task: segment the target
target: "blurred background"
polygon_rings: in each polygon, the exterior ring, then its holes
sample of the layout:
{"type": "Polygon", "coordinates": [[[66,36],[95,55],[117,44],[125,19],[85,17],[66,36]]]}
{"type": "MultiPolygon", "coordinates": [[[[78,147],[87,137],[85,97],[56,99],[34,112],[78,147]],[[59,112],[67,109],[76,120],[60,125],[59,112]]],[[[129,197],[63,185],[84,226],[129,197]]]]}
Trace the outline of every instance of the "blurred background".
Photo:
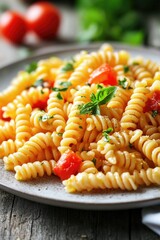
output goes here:
{"type": "MultiPolygon", "coordinates": [[[[135,0],[55,0],[45,1],[54,5],[60,13],[60,23],[55,36],[46,40],[36,35],[31,31],[25,35],[25,37],[22,42],[16,44],[6,38],[1,33],[0,40],[0,50],[2,49],[0,57],[0,62],[3,58],[3,63],[9,63],[4,58],[7,58],[6,51],[10,51],[10,57],[7,57],[12,61],[16,54],[17,58],[22,58],[50,46],[55,47],[60,44],[84,43],[102,41],[114,41],[136,46],[149,46],[159,48],[160,46],[160,1],[154,0],[147,0],[143,1],[135,0]]],[[[0,16],[7,10],[12,11],[17,11],[24,16],[29,7],[36,3],[38,4],[43,1],[29,0],[0,0],[0,16]]]]}

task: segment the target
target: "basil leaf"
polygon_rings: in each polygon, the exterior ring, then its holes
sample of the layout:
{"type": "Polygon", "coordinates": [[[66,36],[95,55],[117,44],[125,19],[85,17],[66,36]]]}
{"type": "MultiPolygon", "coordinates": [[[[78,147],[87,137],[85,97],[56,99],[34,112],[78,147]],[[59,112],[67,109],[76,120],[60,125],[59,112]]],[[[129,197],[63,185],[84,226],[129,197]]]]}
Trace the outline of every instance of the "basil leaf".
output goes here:
{"type": "Polygon", "coordinates": [[[65,91],[69,88],[58,88],[54,87],[53,89],[52,87],[52,91],[58,92],[62,91],[60,92],[65,91]]]}
{"type": "Polygon", "coordinates": [[[60,93],[61,92],[58,92],[57,97],[59,100],[62,100],[63,98],[60,93]]]}
{"type": "Polygon", "coordinates": [[[26,67],[25,71],[29,73],[30,73],[36,70],[38,66],[37,62],[33,62],[31,63],[26,67]]]}
{"type": "Polygon", "coordinates": [[[96,112],[95,106],[96,108],[97,103],[92,102],[88,102],[88,103],[80,105],[79,107],[80,111],[80,114],[93,114],[91,113],[96,112]]]}
{"type": "Polygon", "coordinates": [[[61,68],[61,72],[66,72],[75,70],[74,69],[74,67],[72,63],[68,62],[69,63],[65,63],[67,64],[61,68]]]}
{"type": "Polygon", "coordinates": [[[97,99],[96,98],[95,94],[93,92],[90,97],[90,98],[92,102],[96,102],[97,99]]]}
{"type": "Polygon", "coordinates": [[[111,100],[111,99],[114,95],[117,88],[115,86],[111,86],[111,87],[104,88],[100,90],[99,91],[96,95],[97,100],[99,105],[101,105],[105,104],[111,100]]]}
{"type": "Polygon", "coordinates": [[[60,84],[58,85],[65,87],[63,88],[67,88],[71,86],[72,85],[71,82],[67,81],[65,82],[60,82],[60,84]]]}

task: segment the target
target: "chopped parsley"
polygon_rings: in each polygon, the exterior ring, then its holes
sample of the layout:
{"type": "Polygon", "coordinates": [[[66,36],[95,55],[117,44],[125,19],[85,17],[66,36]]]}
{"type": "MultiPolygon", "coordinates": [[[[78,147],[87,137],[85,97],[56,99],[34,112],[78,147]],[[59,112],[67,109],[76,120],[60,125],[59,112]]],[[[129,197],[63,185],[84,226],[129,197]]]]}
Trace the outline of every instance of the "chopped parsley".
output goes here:
{"type": "Polygon", "coordinates": [[[32,86],[32,87],[36,87],[43,86],[44,82],[44,80],[43,79],[40,79],[36,80],[36,81],[32,86]]]}
{"type": "Polygon", "coordinates": [[[57,133],[58,136],[62,136],[64,134],[62,133],[57,133]]]}
{"type": "Polygon", "coordinates": [[[96,160],[97,162],[96,158],[93,158],[92,161],[94,164],[95,166],[96,164],[96,160]]]}
{"type": "Polygon", "coordinates": [[[157,116],[158,112],[158,110],[152,110],[152,117],[155,118],[157,116]]]}
{"type": "Polygon", "coordinates": [[[42,116],[39,116],[38,120],[44,122],[45,122],[50,119],[54,118],[54,116],[50,116],[46,114],[42,116]]]}
{"type": "Polygon", "coordinates": [[[108,128],[108,129],[103,131],[102,135],[104,136],[106,142],[110,142],[109,132],[110,134],[113,130],[113,128],[108,128]]]}
{"type": "Polygon", "coordinates": [[[41,94],[44,94],[44,92],[42,88],[41,90],[41,94]]]}
{"type": "Polygon", "coordinates": [[[129,70],[129,66],[125,66],[123,67],[124,73],[127,73],[129,70]]]}
{"type": "Polygon", "coordinates": [[[63,81],[65,82],[60,82],[60,84],[58,85],[65,87],[63,88],[67,88],[71,86],[72,85],[71,82],[67,81],[63,81]]]}
{"type": "Polygon", "coordinates": [[[100,105],[103,105],[110,101],[111,99],[114,95],[117,88],[114,86],[110,86],[112,87],[103,88],[99,90],[96,94],[92,93],[90,97],[91,102],[89,102],[85,104],[79,105],[78,107],[80,111],[80,114],[87,114],[100,115],[100,105]]]}
{"type": "Polygon", "coordinates": [[[129,148],[133,148],[133,144],[129,142],[129,148]]]}
{"type": "Polygon", "coordinates": [[[127,79],[125,78],[121,80],[118,80],[118,84],[121,86],[122,86],[123,89],[126,89],[128,84],[127,79]]]}
{"type": "Polygon", "coordinates": [[[97,85],[97,89],[102,89],[104,87],[102,85],[98,84],[97,85]]]}
{"type": "Polygon", "coordinates": [[[66,65],[61,68],[61,72],[64,72],[73,71],[74,69],[73,63],[69,62],[67,63],[66,64],[66,65]]]}
{"type": "Polygon", "coordinates": [[[57,99],[62,100],[63,98],[61,94],[59,93],[61,92],[58,92],[57,97],[57,99]]]}
{"type": "Polygon", "coordinates": [[[30,73],[36,70],[38,66],[37,62],[33,62],[31,63],[27,66],[25,70],[26,70],[26,72],[30,73]]]}

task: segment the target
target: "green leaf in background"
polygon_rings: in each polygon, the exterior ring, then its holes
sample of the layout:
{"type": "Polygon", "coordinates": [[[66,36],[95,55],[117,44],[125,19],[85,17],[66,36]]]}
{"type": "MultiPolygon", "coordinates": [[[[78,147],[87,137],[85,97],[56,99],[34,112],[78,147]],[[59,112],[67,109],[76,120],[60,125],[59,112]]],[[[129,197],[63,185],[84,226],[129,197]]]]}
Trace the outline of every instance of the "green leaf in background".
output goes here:
{"type": "Polygon", "coordinates": [[[142,25],[143,21],[142,16],[141,17],[140,13],[133,11],[129,11],[122,15],[122,16],[119,20],[119,25],[123,30],[124,31],[136,30],[141,28],[143,24],[142,25]]]}
{"type": "Polygon", "coordinates": [[[80,31],[78,36],[78,40],[83,41],[88,41],[92,40],[94,41],[99,40],[103,40],[105,37],[106,28],[108,28],[108,26],[106,16],[103,10],[96,9],[94,8],[90,8],[92,9],[82,10],[79,12],[80,24],[80,31]]]}
{"type": "Polygon", "coordinates": [[[144,40],[144,32],[142,31],[127,31],[129,32],[125,32],[122,37],[121,40],[122,42],[127,43],[133,45],[139,45],[143,44],[144,40]]]}

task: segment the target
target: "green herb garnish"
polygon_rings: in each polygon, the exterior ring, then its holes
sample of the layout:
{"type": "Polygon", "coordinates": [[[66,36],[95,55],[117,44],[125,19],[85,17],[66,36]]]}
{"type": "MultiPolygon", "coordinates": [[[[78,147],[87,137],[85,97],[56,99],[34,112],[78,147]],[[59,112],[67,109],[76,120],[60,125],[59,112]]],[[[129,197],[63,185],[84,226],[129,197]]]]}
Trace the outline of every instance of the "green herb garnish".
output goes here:
{"type": "Polygon", "coordinates": [[[133,148],[133,144],[129,142],[129,148],[133,148]]]}
{"type": "Polygon", "coordinates": [[[108,128],[108,129],[103,131],[102,135],[105,137],[105,141],[108,142],[110,141],[109,132],[110,134],[113,130],[113,128],[108,128]]]}
{"type": "Polygon", "coordinates": [[[133,62],[132,65],[139,65],[139,63],[137,62],[133,62]]]}
{"type": "Polygon", "coordinates": [[[68,88],[59,88],[55,87],[51,89],[56,92],[60,92],[67,91],[68,88]]]}
{"type": "Polygon", "coordinates": [[[127,73],[129,70],[129,66],[125,66],[123,67],[124,73],[127,73]]]}
{"type": "Polygon", "coordinates": [[[127,79],[125,78],[121,80],[118,80],[118,84],[121,86],[122,86],[123,89],[126,89],[128,84],[127,79]]]}
{"type": "Polygon", "coordinates": [[[63,98],[61,94],[59,93],[61,92],[58,92],[57,97],[59,100],[62,100],[63,98]]]}
{"type": "Polygon", "coordinates": [[[44,80],[43,79],[40,79],[36,80],[36,81],[32,86],[32,87],[36,87],[43,86],[44,82],[44,80]]]}
{"type": "Polygon", "coordinates": [[[157,116],[158,112],[157,110],[152,110],[152,117],[155,118],[157,116]]]}
{"type": "Polygon", "coordinates": [[[61,83],[58,85],[65,87],[63,88],[67,88],[71,86],[72,85],[71,82],[67,81],[63,82],[59,82],[61,83]]]}
{"type": "Polygon", "coordinates": [[[78,107],[80,111],[80,114],[89,114],[98,115],[100,114],[100,110],[99,106],[102,105],[103,105],[110,101],[111,99],[114,95],[117,88],[114,86],[110,86],[112,87],[103,88],[99,90],[96,94],[92,93],[90,97],[91,102],[89,102],[85,104],[83,104],[78,107]]]}
{"type": "Polygon", "coordinates": [[[104,87],[102,85],[98,84],[97,85],[97,89],[102,89],[104,87]]]}
{"type": "Polygon", "coordinates": [[[30,73],[36,70],[38,66],[37,62],[33,62],[31,63],[27,66],[25,70],[26,70],[26,72],[30,73]]]}
{"type": "Polygon", "coordinates": [[[44,94],[44,92],[42,88],[41,90],[41,94],[44,94]]]}
{"type": "Polygon", "coordinates": [[[74,69],[73,63],[69,62],[67,63],[66,64],[66,65],[61,68],[61,72],[64,72],[73,71],[74,69]]]}
{"type": "Polygon", "coordinates": [[[96,160],[97,162],[96,158],[93,158],[92,161],[94,164],[95,166],[96,164],[96,160]]]}
{"type": "Polygon", "coordinates": [[[58,136],[62,136],[64,134],[62,133],[57,133],[58,136]]]}
{"type": "Polygon", "coordinates": [[[46,114],[42,116],[39,116],[38,120],[44,122],[48,121],[50,119],[54,118],[54,116],[50,116],[46,114]]]}

